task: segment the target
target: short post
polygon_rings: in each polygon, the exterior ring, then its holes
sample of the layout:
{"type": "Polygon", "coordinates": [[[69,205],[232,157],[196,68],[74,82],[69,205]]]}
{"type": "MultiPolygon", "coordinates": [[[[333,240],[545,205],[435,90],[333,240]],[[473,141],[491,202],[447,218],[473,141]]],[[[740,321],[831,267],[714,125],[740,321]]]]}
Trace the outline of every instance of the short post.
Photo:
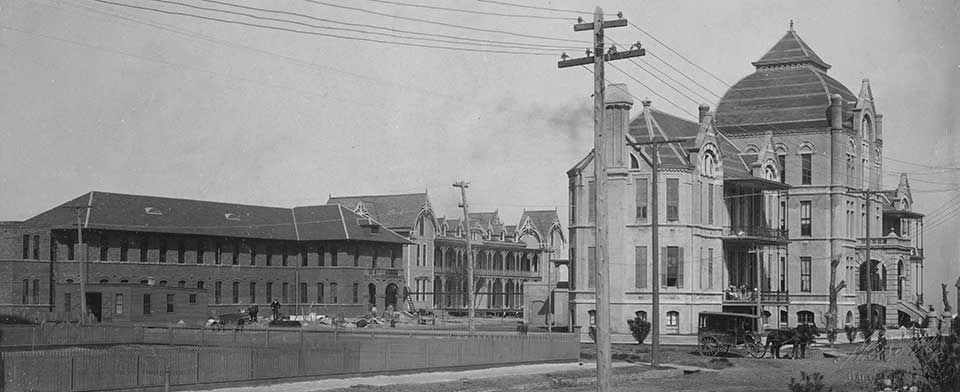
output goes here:
{"type": "Polygon", "coordinates": [[[169,392],[170,388],[170,370],[169,363],[165,363],[164,376],[164,392],[169,392]]]}

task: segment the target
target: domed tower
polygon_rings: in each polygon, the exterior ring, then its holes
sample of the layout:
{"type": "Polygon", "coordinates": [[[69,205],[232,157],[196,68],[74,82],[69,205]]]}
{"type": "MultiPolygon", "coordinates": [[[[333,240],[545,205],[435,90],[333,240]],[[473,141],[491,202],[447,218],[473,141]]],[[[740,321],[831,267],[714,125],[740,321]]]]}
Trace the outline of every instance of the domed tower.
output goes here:
{"type": "MultiPolygon", "coordinates": [[[[827,74],[830,66],[805,43],[792,27],[754,64],[755,71],[732,86],[718,103],[714,121],[718,130],[747,154],[758,153],[772,145],[781,170],[780,181],[791,185],[785,211],[790,242],[787,256],[788,274],[780,279],[789,283],[790,299],[790,324],[814,316],[818,321],[827,309],[822,304],[827,302],[831,258],[841,258],[837,279],[851,283],[859,265],[857,256],[863,244],[865,219],[872,219],[871,231],[873,236],[879,236],[881,213],[876,207],[866,212],[864,195],[846,193],[852,189],[881,190],[882,121],[875,109],[869,81],[864,80],[858,95],[827,74]]],[[[844,292],[840,301],[841,311],[856,313],[857,287],[844,292]]]]}

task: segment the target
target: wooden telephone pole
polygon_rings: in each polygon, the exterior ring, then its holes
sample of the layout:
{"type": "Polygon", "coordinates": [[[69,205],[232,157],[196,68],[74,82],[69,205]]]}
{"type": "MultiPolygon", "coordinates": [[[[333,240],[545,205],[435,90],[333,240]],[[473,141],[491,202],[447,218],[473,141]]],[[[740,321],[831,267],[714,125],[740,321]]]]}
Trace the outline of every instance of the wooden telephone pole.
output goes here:
{"type": "Polygon", "coordinates": [[[625,27],[628,21],[622,18],[611,21],[604,21],[602,9],[597,6],[593,22],[574,24],[574,31],[592,30],[594,34],[594,51],[587,50],[587,57],[566,60],[566,54],[558,64],[558,68],[563,68],[594,63],[594,142],[594,173],[597,185],[595,236],[597,255],[595,298],[596,298],[597,386],[599,391],[604,392],[610,390],[609,382],[612,374],[611,359],[609,261],[608,256],[609,240],[607,236],[608,229],[605,188],[606,176],[605,161],[601,158],[602,145],[605,87],[604,62],[645,55],[645,50],[636,45],[630,51],[618,52],[613,47],[605,53],[604,42],[604,28],[625,27]]]}
{"type": "MultiPolygon", "coordinates": [[[[866,219],[865,226],[865,242],[866,276],[865,299],[866,315],[868,324],[866,326],[872,329],[875,321],[873,315],[872,302],[871,298],[873,274],[873,265],[870,254],[871,248],[871,244],[870,223],[872,219],[871,207],[873,195],[881,192],[867,189],[865,190],[849,190],[848,193],[853,194],[861,194],[866,197],[865,206],[865,215],[866,219]]],[[[861,319],[861,324],[864,322],[861,319]]]]}
{"type": "Polygon", "coordinates": [[[659,305],[660,275],[659,270],[660,266],[659,241],[659,194],[658,185],[660,158],[659,149],[661,144],[680,143],[694,138],[657,139],[650,110],[651,101],[643,101],[643,114],[650,137],[650,141],[644,142],[636,142],[630,135],[626,135],[628,145],[635,149],[651,168],[651,248],[652,253],[651,274],[651,300],[652,304],[651,321],[651,363],[654,367],[659,365],[659,355],[660,349],[659,334],[660,318],[659,305]],[[643,151],[644,146],[652,146],[652,153],[649,158],[643,151]]]}
{"type": "Polygon", "coordinates": [[[454,187],[460,188],[462,200],[460,207],[462,207],[464,216],[464,224],[466,228],[466,259],[467,265],[466,288],[468,312],[468,328],[471,332],[475,331],[474,319],[475,317],[475,311],[473,293],[473,286],[474,264],[471,246],[472,241],[471,236],[470,221],[466,194],[466,190],[469,186],[469,182],[459,181],[453,184],[454,187]]]}
{"type": "Polygon", "coordinates": [[[87,251],[87,247],[83,245],[83,235],[82,231],[83,225],[83,213],[93,207],[89,206],[67,206],[62,207],[76,210],[77,224],[77,242],[75,246],[75,254],[79,262],[79,270],[80,312],[80,324],[86,324],[87,305],[86,300],[86,282],[87,278],[86,267],[86,263],[88,256],[87,251]]]}

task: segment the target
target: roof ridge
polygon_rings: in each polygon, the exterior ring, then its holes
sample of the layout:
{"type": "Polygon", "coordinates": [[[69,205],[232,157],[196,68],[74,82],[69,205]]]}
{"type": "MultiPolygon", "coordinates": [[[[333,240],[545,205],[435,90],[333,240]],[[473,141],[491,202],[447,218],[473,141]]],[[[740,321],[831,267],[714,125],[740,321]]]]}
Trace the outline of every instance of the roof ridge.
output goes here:
{"type": "Polygon", "coordinates": [[[339,199],[348,199],[367,198],[388,197],[405,196],[422,195],[426,196],[428,192],[413,192],[409,193],[383,194],[364,195],[342,196],[330,196],[328,200],[339,199]]]}
{"type": "Polygon", "coordinates": [[[107,195],[144,198],[158,199],[182,201],[186,201],[218,204],[236,206],[278,209],[283,209],[294,208],[292,207],[288,207],[274,206],[239,203],[220,201],[209,200],[190,198],[183,198],[164,196],[159,196],[138,194],[114,192],[94,191],[92,190],[80,196],[85,195],[89,193],[98,192],[103,195],[107,195]]]}

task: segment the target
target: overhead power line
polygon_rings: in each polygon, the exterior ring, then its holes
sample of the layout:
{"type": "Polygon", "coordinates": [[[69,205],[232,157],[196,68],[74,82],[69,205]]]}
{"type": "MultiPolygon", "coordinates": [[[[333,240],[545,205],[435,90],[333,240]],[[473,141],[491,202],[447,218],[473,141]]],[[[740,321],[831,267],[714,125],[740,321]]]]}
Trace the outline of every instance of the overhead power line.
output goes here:
{"type": "Polygon", "coordinates": [[[419,18],[415,18],[396,15],[370,10],[360,7],[354,7],[315,0],[303,0],[307,2],[319,5],[349,10],[397,19],[412,21],[466,30],[498,34],[502,34],[521,37],[582,44],[590,44],[590,41],[576,40],[512,32],[503,30],[489,29],[436,21],[419,18]]]}
{"type": "MultiPolygon", "coordinates": [[[[487,3],[520,8],[542,10],[546,11],[561,12],[572,13],[582,15],[591,15],[594,13],[591,11],[585,11],[544,7],[533,6],[502,1],[488,0],[476,0],[479,2],[487,3]]],[[[616,14],[603,14],[606,16],[613,16],[616,14]]]]}
{"type": "Polygon", "coordinates": [[[265,25],[253,23],[219,18],[169,10],[126,4],[105,0],[92,0],[101,3],[159,13],[193,18],[224,23],[300,34],[318,36],[348,40],[359,41],[391,45],[451,50],[467,52],[491,53],[542,56],[553,56],[553,54],[510,51],[500,50],[489,50],[413,43],[396,41],[390,41],[325,33],[274,26],[265,25]]]}
{"type": "Polygon", "coordinates": [[[486,15],[504,17],[527,18],[553,20],[569,20],[573,17],[555,17],[540,15],[503,13],[483,11],[472,10],[457,8],[436,6],[403,2],[383,0],[367,0],[365,1],[407,7],[448,11],[480,15],[486,15]]]}
{"type": "Polygon", "coordinates": [[[198,0],[209,3],[255,11],[274,13],[291,16],[329,23],[356,27],[360,27],[392,32],[426,36],[485,43],[502,44],[535,48],[559,50],[579,50],[579,48],[573,48],[565,46],[519,42],[482,39],[455,35],[427,33],[411,30],[400,29],[392,27],[361,23],[354,23],[333,19],[323,18],[303,13],[281,10],[247,6],[212,0],[198,0]]]}
{"type": "Polygon", "coordinates": [[[629,25],[646,35],[659,44],[665,48],[669,50],[688,63],[692,65],[727,86],[732,87],[729,83],[720,78],[709,71],[698,65],[691,60],[681,54],[668,45],[637,25],[629,21],[629,25]]]}
{"type": "Polygon", "coordinates": [[[883,158],[891,161],[900,163],[929,169],[942,170],[960,170],[960,167],[953,167],[933,166],[922,164],[901,160],[885,156],[883,158]]]}

